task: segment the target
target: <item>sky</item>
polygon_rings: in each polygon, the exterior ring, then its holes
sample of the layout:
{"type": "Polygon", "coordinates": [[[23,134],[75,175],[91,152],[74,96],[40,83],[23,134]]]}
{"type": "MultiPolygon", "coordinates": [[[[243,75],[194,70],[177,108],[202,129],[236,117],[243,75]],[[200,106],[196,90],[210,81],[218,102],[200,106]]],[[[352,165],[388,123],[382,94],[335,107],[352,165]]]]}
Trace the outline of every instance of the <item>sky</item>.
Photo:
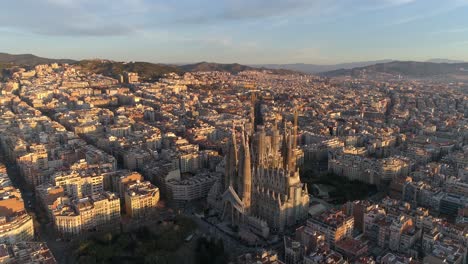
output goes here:
{"type": "Polygon", "coordinates": [[[0,51],[14,54],[31,53],[42,57],[81,59],[99,58],[123,61],[144,61],[164,63],[187,63],[203,61],[226,63],[260,64],[273,63],[303,63],[326,64],[387,59],[423,61],[434,58],[454,59],[468,61],[468,0],[0,0],[0,51]]]}

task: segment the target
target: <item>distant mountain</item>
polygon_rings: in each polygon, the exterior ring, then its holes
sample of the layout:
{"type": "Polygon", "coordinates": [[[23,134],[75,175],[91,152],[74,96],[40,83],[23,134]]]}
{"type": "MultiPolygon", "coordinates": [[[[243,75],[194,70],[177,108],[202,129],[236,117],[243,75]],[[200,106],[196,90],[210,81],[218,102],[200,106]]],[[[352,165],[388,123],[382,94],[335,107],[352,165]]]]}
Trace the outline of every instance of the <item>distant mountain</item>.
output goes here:
{"type": "Polygon", "coordinates": [[[246,70],[251,70],[254,68],[236,63],[230,64],[208,63],[210,62],[199,62],[201,63],[190,64],[179,66],[183,71],[191,72],[198,71],[221,71],[233,73],[235,74],[246,70]]]}
{"type": "Polygon", "coordinates": [[[293,72],[289,70],[275,69],[256,68],[236,63],[230,64],[226,64],[202,62],[193,64],[179,65],[163,64],[144,62],[119,62],[115,61],[98,59],[77,61],[68,59],[52,59],[39,57],[31,54],[22,54],[16,55],[5,53],[0,53],[0,79],[5,69],[14,66],[34,66],[39,64],[62,63],[74,64],[86,72],[91,72],[115,77],[125,71],[136,72],[142,77],[142,79],[147,81],[156,79],[167,73],[173,72],[178,73],[200,71],[222,71],[234,74],[247,70],[270,70],[278,74],[288,74],[293,72]]]}
{"type": "Polygon", "coordinates": [[[40,57],[30,54],[19,54],[17,55],[5,53],[0,53],[0,79],[4,77],[9,75],[9,71],[6,69],[16,66],[34,66],[40,64],[48,64],[56,62],[59,63],[67,63],[71,64],[77,61],[66,59],[53,59],[40,57]]]}
{"type": "MultiPolygon", "coordinates": [[[[233,74],[236,74],[242,71],[249,70],[266,70],[251,67],[235,63],[236,64],[228,64],[210,63],[204,62],[184,65],[180,65],[158,64],[146,62],[119,62],[107,60],[82,60],[76,64],[83,72],[91,72],[115,77],[125,71],[133,72],[137,72],[143,80],[148,81],[157,79],[168,73],[174,72],[180,74],[185,72],[206,71],[216,71],[229,72],[233,74]]],[[[284,70],[271,70],[276,73],[281,74],[292,73],[292,71],[284,70]]]]}
{"type": "Polygon", "coordinates": [[[454,60],[438,58],[434,58],[434,59],[427,60],[426,62],[439,63],[463,63],[466,61],[458,60],[454,60]]]}
{"type": "Polygon", "coordinates": [[[17,55],[5,53],[0,53],[0,63],[4,63],[16,65],[23,65],[34,66],[40,64],[48,64],[56,62],[57,63],[67,63],[71,64],[76,62],[75,60],[65,59],[54,59],[39,57],[32,54],[19,54],[17,55]]]}
{"type": "Polygon", "coordinates": [[[382,63],[390,62],[393,60],[379,60],[375,61],[355,62],[329,65],[309,64],[300,63],[290,64],[264,64],[250,65],[250,66],[259,68],[278,69],[282,69],[302,72],[307,73],[318,73],[336,70],[341,69],[350,69],[358,67],[363,67],[375,64],[382,63]]]}
{"type": "Polygon", "coordinates": [[[77,63],[77,65],[82,71],[87,72],[91,72],[115,77],[120,74],[123,74],[124,71],[132,72],[136,72],[140,75],[143,80],[153,80],[159,78],[165,74],[173,72],[177,73],[181,73],[183,72],[179,67],[171,65],[161,64],[157,64],[145,62],[118,62],[107,60],[82,60],[77,63]]]}
{"type": "Polygon", "coordinates": [[[255,67],[243,65],[237,63],[229,64],[212,63],[206,62],[200,62],[200,63],[181,65],[178,67],[182,70],[187,72],[204,71],[216,71],[229,72],[233,74],[236,74],[243,71],[250,70],[256,71],[263,70],[267,70],[271,71],[276,74],[286,74],[297,73],[297,71],[286,69],[275,68],[263,67],[255,67]]]}
{"type": "Polygon", "coordinates": [[[8,73],[7,69],[13,66],[13,64],[12,63],[8,63],[0,62],[0,82],[3,78],[4,77],[8,75],[8,73]]]}
{"type": "Polygon", "coordinates": [[[383,63],[350,69],[341,69],[322,73],[322,75],[332,77],[349,75],[350,76],[358,76],[362,74],[369,76],[381,74],[394,75],[399,75],[414,78],[441,77],[445,77],[454,78],[461,77],[465,78],[468,77],[468,63],[439,63],[425,62],[403,61],[392,61],[394,62],[383,63]]]}

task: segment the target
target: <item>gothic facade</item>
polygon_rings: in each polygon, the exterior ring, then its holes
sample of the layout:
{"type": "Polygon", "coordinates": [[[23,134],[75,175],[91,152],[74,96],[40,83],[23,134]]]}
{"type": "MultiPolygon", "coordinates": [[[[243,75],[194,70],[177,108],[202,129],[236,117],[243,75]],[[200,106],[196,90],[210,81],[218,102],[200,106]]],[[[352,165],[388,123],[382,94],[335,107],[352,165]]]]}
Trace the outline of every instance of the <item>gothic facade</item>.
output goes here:
{"type": "Polygon", "coordinates": [[[292,128],[285,124],[282,135],[275,124],[267,130],[263,124],[251,123],[255,130],[246,126],[240,126],[240,141],[237,137],[238,132],[233,125],[231,138],[225,160],[225,169],[224,178],[214,186],[209,195],[209,203],[218,208],[222,213],[223,218],[235,225],[250,225],[253,229],[257,228],[258,233],[264,234],[265,225],[270,231],[281,232],[288,226],[293,225],[306,218],[309,202],[309,197],[306,185],[301,183],[296,162],[297,155],[300,151],[297,147],[297,115],[292,128]]]}

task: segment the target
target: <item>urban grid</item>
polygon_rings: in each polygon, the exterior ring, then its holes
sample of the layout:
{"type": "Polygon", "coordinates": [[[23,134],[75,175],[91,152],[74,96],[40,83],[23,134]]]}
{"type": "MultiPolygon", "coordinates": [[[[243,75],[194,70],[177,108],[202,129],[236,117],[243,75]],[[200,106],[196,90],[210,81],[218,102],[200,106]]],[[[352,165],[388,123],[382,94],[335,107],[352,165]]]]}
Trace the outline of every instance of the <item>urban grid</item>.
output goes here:
{"type": "Polygon", "coordinates": [[[110,76],[88,72],[73,64],[50,63],[27,68],[16,67],[0,87],[0,144],[1,150],[0,185],[0,263],[121,263],[192,263],[204,253],[208,263],[279,263],[293,264],[340,263],[398,263],[467,264],[468,228],[468,98],[465,83],[434,80],[412,80],[398,76],[370,76],[364,71],[357,76],[332,77],[270,70],[246,70],[235,73],[219,71],[198,71],[182,73],[167,73],[157,80],[143,80],[136,71],[110,76]],[[141,236],[149,242],[131,254],[141,236]]]}

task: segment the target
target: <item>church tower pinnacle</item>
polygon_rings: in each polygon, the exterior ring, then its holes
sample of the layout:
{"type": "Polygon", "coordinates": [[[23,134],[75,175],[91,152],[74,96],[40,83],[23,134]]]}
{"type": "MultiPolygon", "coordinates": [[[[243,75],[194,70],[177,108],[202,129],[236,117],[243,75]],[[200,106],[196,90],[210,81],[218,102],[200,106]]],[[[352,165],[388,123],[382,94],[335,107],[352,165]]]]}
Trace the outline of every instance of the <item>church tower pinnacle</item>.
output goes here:
{"type": "Polygon", "coordinates": [[[251,195],[252,179],[251,156],[249,144],[249,137],[243,128],[242,130],[242,150],[243,158],[242,163],[243,161],[242,168],[242,202],[243,200],[245,210],[248,211],[250,210],[251,202],[251,195]]]}
{"type": "Polygon", "coordinates": [[[235,187],[236,180],[238,173],[237,174],[238,168],[238,155],[237,151],[236,132],[235,127],[233,121],[231,135],[231,140],[228,145],[225,169],[224,186],[226,190],[229,186],[235,187]]]}

